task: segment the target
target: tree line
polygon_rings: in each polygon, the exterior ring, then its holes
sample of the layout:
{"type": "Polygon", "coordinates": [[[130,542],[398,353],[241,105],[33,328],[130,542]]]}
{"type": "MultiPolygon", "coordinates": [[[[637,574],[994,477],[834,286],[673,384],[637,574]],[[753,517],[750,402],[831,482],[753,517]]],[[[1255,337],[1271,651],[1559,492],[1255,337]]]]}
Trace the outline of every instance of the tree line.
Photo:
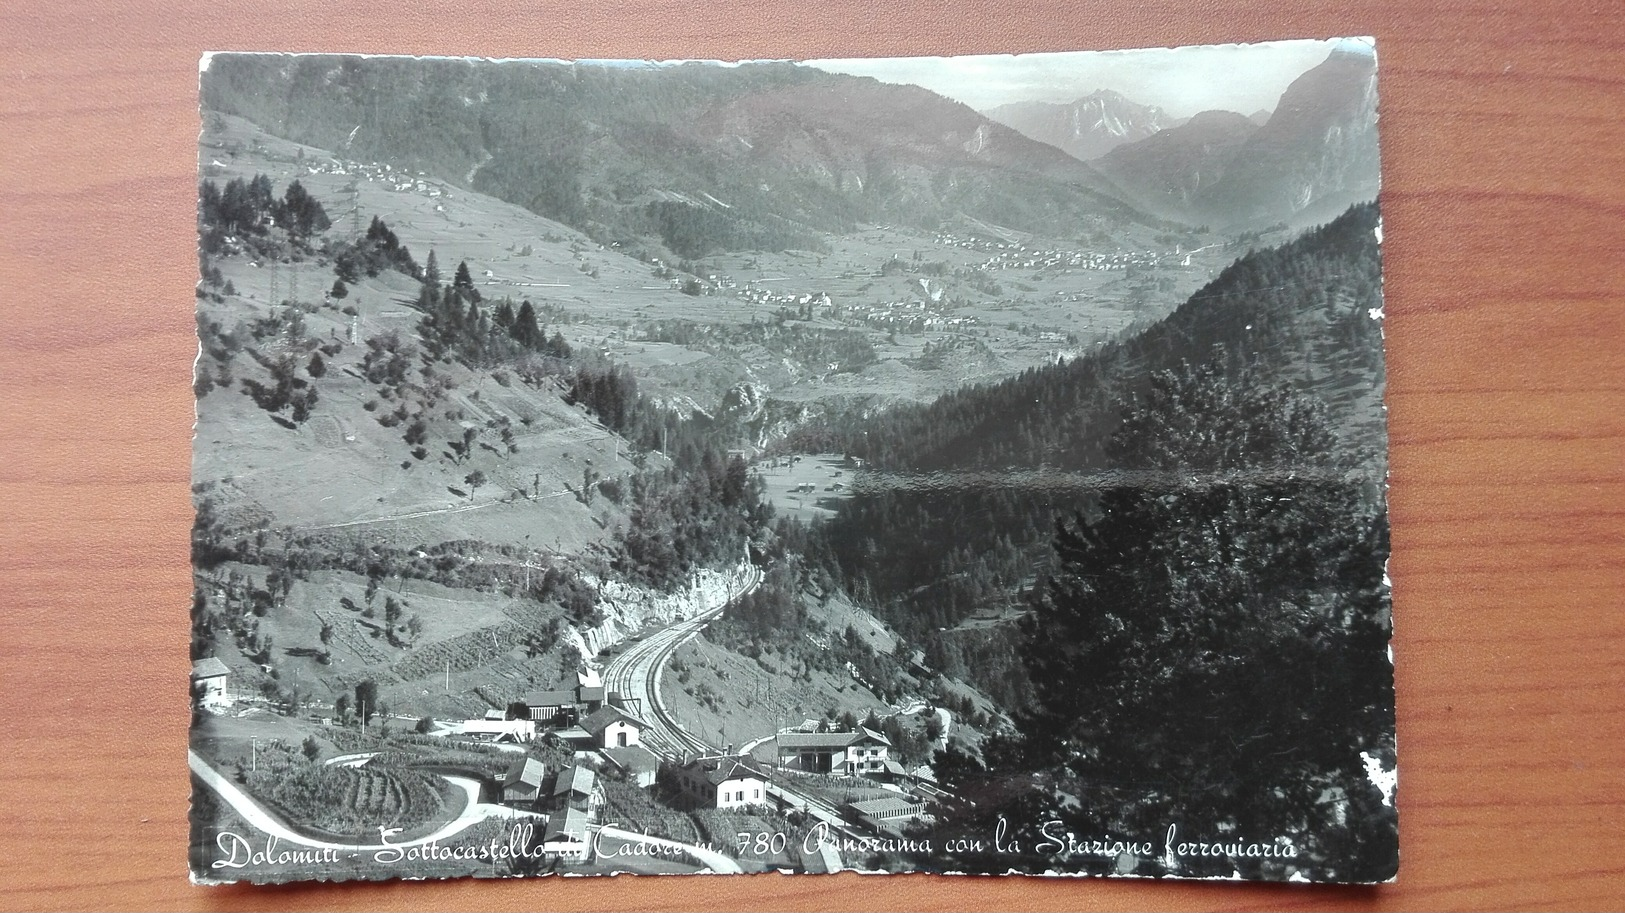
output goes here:
{"type": "Polygon", "coordinates": [[[201,252],[212,256],[227,250],[227,237],[266,236],[275,228],[283,230],[291,242],[298,245],[330,227],[331,222],[323,206],[296,179],[287,186],[282,197],[275,197],[272,180],[264,174],[257,174],[251,179],[233,178],[222,187],[213,180],[205,180],[199,183],[198,221],[201,252]]]}

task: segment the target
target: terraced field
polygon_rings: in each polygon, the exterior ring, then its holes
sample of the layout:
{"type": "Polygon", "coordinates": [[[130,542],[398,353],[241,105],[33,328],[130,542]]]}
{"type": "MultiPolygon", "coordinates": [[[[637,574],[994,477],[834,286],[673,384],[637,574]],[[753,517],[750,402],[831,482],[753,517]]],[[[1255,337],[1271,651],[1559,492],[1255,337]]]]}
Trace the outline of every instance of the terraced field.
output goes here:
{"type": "Polygon", "coordinates": [[[402,828],[408,830],[420,825],[443,821],[446,817],[444,784],[434,775],[417,770],[364,767],[319,767],[314,784],[299,776],[274,786],[271,799],[288,817],[330,835],[359,838],[377,838],[379,828],[402,828]]]}

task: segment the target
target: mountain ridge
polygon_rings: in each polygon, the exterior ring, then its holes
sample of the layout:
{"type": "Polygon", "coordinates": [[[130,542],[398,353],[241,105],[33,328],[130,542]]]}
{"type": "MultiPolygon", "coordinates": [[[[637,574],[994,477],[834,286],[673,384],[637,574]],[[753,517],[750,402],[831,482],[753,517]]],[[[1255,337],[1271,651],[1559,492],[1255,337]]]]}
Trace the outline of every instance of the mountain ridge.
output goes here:
{"type": "Polygon", "coordinates": [[[1121,146],[1142,140],[1181,123],[1185,120],[1172,117],[1159,107],[1137,103],[1111,89],[1101,89],[1069,103],[1026,101],[1001,105],[984,112],[986,116],[1040,141],[1056,147],[1081,161],[1091,162],[1121,146]]]}
{"type": "Polygon", "coordinates": [[[1123,194],[1151,211],[1179,217],[1188,215],[1201,194],[1222,181],[1240,148],[1260,127],[1250,119],[1232,111],[1203,111],[1177,127],[1165,130],[1139,142],[1117,147],[1097,161],[1096,166],[1117,184],[1123,194]]]}
{"type": "MultiPolygon", "coordinates": [[[[1261,109],[1250,115],[1230,114],[1220,123],[1214,110],[1168,124],[1142,136],[1110,135],[1107,149],[1089,162],[1111,180],[1116,195],[1161,218],[1226,229],[1248,230],[1282,222],[1302,229],[1333,218],[1350,205],[1375,199],[1379,184],[1376,120],[1376,62],[1373,53],[1358,45],[1344,44],[1292,81],[1272,110],[1261,109]]],[[[1064,106],[1020,103],[989,111],[1034,137],[1070,152],[1080,147],[1055,122],[1064,106]]],[[[1135,110],[1159,111],[1129,102],[1115,93],[1098,92],[1088,97],[1118,100],[1135,110]]]]}
{"type": "Polygon", "coordinates": [[[819,232],[846,231],[866,222],[895,220],[930,229],[959,212],[1027,231],[1066,238],[1121,224],[1161,224],[1113,195],[1112,184],[1091,167],[929,91],[782,63],[718,67],[701,64],[639,68],[525,62],[477,69],[461,61],[434,61],[414,69],[391,60],[324,57],[229,56],[214,59],[204,93],[204,108],[245,117],[278,136],[431,173],[519,205],[587,232],[605,243],[661,236],[673,204],[711,213],[686,219],[713,225],[699,246],[722,250],[817,248],[819,232]]]}

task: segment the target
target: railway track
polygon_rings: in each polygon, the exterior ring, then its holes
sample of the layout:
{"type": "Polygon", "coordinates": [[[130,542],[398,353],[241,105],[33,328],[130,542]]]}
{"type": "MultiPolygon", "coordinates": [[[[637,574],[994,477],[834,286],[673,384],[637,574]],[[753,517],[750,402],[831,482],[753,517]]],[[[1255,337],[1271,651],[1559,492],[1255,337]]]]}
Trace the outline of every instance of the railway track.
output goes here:
{"type": "MultiPolygon", "coordinates": [[[[688,731],[666,707],[660,693],[660,684],[667,662],[678,649],[700,633],[707,623],[724,612],[728,603],[724,603],[690,619],[675,623],[644,637],[609,662],[603,675],[606,687],[640,703],[644,721],[649,725],[640,738],[659,754],[674,761],[685,754],[708,754],[717,752],[717,747],[688,731]]],[[[761,570],[752,566],[749,580],[738,592],[730,594],[730,601],[753,591],[761,580],[761,570]]]]}
{"type": "MultiPolygon", "coordinates": [[[[680,763],[684,755],[714,755],[719,753],[719,747],[688,731],[667,708],[660,694],[660,683],[666,665],[672,655],[726,609],[726,603],[691,619],[668,626],[639,640],[607,664],[603,677],[606,687],[641,703],[643,721],[649,725],[639,737],[642,742],[666,760],[680,763]]],[[[797,809],[828,826],[837,833],[851,838],[864,839],[870,836],[843,815],[839,809],[820,798],[798,790],[793,785],[774,779],[768,786],[768,793],[781,807],[797,809]]],[[[753,567],[749,583],[730,598],[729,602],[754,590],[761,580],[761,570],[753,567]]]]}

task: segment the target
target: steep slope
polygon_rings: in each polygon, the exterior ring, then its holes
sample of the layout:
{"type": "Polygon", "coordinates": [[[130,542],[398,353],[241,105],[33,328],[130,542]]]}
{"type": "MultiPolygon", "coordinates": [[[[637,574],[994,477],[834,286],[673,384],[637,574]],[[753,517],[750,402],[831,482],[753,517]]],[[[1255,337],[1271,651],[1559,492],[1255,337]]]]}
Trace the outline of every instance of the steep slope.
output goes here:
{"type": "Polygon", "coordinates": [[[530,62],[495,64],[448,61],[226,55],[215,59],[203,78],[204,107],[247,117],[280,136],[436,174],[579,228],[606,242],[656,237],[685,247],[680,256],[715,251],[819,246],[819,232],[848,230],[865,221],[900,222],[930,229],[960,212],[1018,229],[1071,236],[1079,232],[1153,220],[1103,193],[1108,185],[1093,169],[932,92],[786,64],[622,66],[530,62]]]}
{"type": "Polygon", "coordinates": [[[1250,136],[1239,150],[1223,180],[1204,189],[1197,197],[1197,209],[1214,224],[1245,225],[1287,219],[1310,210],[1324,218],[1351,204],[1375,198],[1379,184],[1376,108],[1376,58],[1367,49],[1352,45],[1336,49],[1326,61],[1303,74],[1289,86],[1267,123],[1250,136]]]}
{"type": "Polygon", "coordinates": [[[1198,114],[1180,126],[1164,130],[1137,142],[1117,147],[1095,162],[1096,167],[1115,182],[1124,194],[1150,211],[1176,218],[1189,215],[1194,202],[1209,188],[1221,182],[1230,169],[1237,151],[1259,127],[1248,118],[1229,111],[1206,111],[1198,114]]]}
{"type": "Polygon", "coordinates": [[[1067,104],[1030,101],[1005,104],[985,112],[989,118],[1012,128],[1038,141],[1054,146],[1083,161],[1093,161],[1119,147],[1142,140],[1180,123],[1157,107],[1138,104],[1111,90],[1100,90],[1067,104]]]}
{"type": "MultiPolygon", "coordinates": [[[[626,446],[578,407],[565,403],[558,382],[524,383],[515,372],[419,363],[417,280],[393,269],[358,277],[336,298],[333,257],[321,250],[272,257],[221,253],[207,263],[221,279],[198,304],[202,352],[193,476],[213,500],[218,521],[251,527],[259,519],[280,527],[350,536],[386,528],[423,543],[468,539],[517,544],[539,528],[530,545],[570,552],[602,540],[619,511],[601,498],[589,508],[570,493],[581,485],[583,460],[594,460],[601,475],[629,473],[626,446]],[[282,411],[267,409],[244,391],[275,384],[285,361],[291,362],[290,380],[316,393],[307,419],[291,423],[282,411]],[[413,423],[397,413],[430,400],[416,444],[406,436],[413,423]],[[476,437],[466,454],[447,452],[471,429],[476,437]],[[398,356],[401,382],[383,381],[398,356]],[[422,387],[421,401],[406,391],[422,387]]],[[[341,244],[377,216],[392,226],[421,262],[437,251],[447,278],[464,258],[481,274],[487,264],[504,274],[578,275],[570,238],[542,239],[568,230],[505,204],[411,177],[393,177],[321,150],[276,139],[235,118],[207,118],[201,141],[205,181],[219,185],[264,174],[278,193],[297,180],[327,210],[335,223],[316,239],[320,244],[341,244]],[[534,243],[536,251],[523,259],[512,252],[515,240],[534,243]]],[[[596,253],[591,265],[612,281],[641,281],[647,270],[619,255],[596,253]]],[[[525,292],[524,288],[484,281],[488,293],[525,292]]]]}

